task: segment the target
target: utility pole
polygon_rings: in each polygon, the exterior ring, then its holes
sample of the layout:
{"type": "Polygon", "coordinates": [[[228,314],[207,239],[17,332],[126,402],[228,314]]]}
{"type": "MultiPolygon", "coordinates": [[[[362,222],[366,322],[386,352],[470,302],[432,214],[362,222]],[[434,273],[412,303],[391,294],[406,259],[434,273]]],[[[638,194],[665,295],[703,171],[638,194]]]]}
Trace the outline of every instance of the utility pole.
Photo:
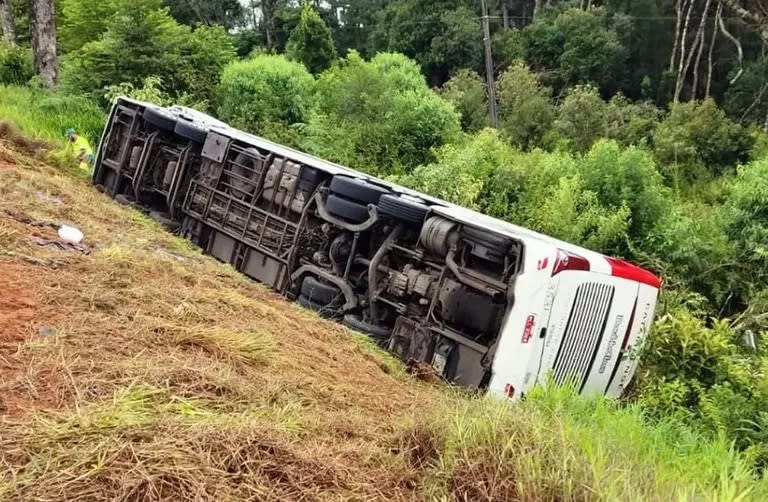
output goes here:
{"type": "Polygon", "coordinates": [[[490,33],[487,0],[481,0],[483,32],[484,36],[486,76],[488,93],[490,126],[498,128],[498,118],[494,72],[493,60],[492,58],[490,33]]]}

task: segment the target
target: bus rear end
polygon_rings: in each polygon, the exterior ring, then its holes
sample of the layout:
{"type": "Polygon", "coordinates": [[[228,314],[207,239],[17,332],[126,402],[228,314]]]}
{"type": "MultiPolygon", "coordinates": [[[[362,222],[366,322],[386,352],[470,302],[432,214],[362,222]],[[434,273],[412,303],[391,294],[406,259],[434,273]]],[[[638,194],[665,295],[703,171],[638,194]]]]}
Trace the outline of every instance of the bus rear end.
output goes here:
{"type": "Polygon", "coordinates": [[[629,384],[637,366],[637,349],[642,345],[652,322],[661,281],[651,273],[626,262],[570,246],[566,249],[543,243],[529,243],[526,271],[518,280],[516,287],[516,301],[507,318],[495,356],[490,392],[516,398],[549,373],[557,384],[570,384],[580,393],[620,396],[629,384]]]}

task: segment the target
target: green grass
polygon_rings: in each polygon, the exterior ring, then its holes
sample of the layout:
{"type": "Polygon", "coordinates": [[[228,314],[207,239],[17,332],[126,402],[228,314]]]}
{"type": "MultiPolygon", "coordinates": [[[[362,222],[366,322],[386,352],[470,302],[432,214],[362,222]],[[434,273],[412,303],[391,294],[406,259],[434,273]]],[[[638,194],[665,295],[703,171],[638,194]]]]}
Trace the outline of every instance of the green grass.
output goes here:
{"type": "Polygon", "coordinates": [[[427,466],[427,491],[433,499],[490,500],[768,500],[768,482],[755,477],[745,460],[725,441],[701,436],[675,420],[648,421],[639,406],[623,406],[614,401],[602,398],[587,399],[578,397],[569,389],[550,387],[536,389],[521,405],[511,406],[496,399],[449,396],[435,414],[407,426],[404,438],[411,452],[418,452],[416,462],[427,466]]]}
{"type": "Polygon", "coordinates": [[[60,94],[19,86],[0,86],[0,119],[9,121],[21,130],[24,134],[33,138],[64,145],[64,132],[71,127],[88,138],[95,149],[106,121],[106,113],[96,104],[87,98],[60,94]]]}

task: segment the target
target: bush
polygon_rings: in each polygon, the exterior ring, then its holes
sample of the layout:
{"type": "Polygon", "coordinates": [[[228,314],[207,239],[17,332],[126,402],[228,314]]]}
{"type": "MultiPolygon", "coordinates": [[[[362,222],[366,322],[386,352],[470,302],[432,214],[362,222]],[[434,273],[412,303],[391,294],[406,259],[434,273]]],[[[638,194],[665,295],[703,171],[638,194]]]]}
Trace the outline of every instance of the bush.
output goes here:
{"type": "Polygon", "coordinates": [[[728,185],[726,209],[726,232],[738,251],[738,263],[742,266],[744,276],[750,278],[750,282],[760,288],[768,287],[768,157],[739,168],[735,179],[728,185]]]}
{"type": "Polygon", "coordinates": [[[94,148],[99,140],[105,124],[106,118],[104,113],[96,103],[84,97],[63,95],[46,91],[17,86],[0,86],[0,116],[14,124],[25,134],[57,143],[64,144],[64,134],[66,129],[72,127],[79,133],[87,137],[94,148]]]}
{"type": "Polygon", "coordinates": [[[441,146],[455,138],[460,129],[459,116],[451,105],[441,98],[428,87],[416,63],[400,54],[380,53],[370,61],[366,61],[354,51],[318,78],[318,108],[305,131],[304,147],[317,155],[366,171],[383,175],[402,174],[433,160],[432,148],[441,146]]]}
{"type": "Polygon", "coordinates": [[[33,64],[32,51],[28,48],[24,47],[2,40],[0,43],[0,84],[27,84],[35,74],[33,64]]]}
{"type": "Polygon", "coordinates": [[[328,68],[336,57],[336,52],[333,39],[333,35],[331,31],[317,12],[311,5],[305,5],[302,9],[298,25],[292,32],[286,48],[286,55],[291,59],[302,63],[312,74],[317,74],[328,68]]]}
{"type": "Polygon", "coordinates": [[[289,140],[291,136],[290,129],[292,125],[306,121],[314,105],[315,80],[301,63],[289,61],[284,56],[270,55],[260,55],[248,60],[233,62],[224,69],[219,90],[220,105],[219,112],[221,118],[234,126],[278,141],[289,140]]]}
{"type": "Polygon", "coordinates": [[[447,82],[440,90],[440,94],[444,99],[452,104],[461,115],[461,122],[464,130],[470,132],[477,132],[488,125],[488,110],[486,85],[482,78],[473,70],[462,69],[447,82]]]}
{"type": "Polygon", "coordinates": [[[162,75],[165,91],[174,99],[187,95],[189,100],[213,106],[215,102],[215,90],[222,68],[234,58],[235,50],[230,36],[220,27],[201,27],[193,31],[190,27],[178,24],[168,13],[166,9],[161,9],[159,0],[141,0],[137,2],[120,4],[116,12],[107,22],[107,30],[103,37],[87,43],[64,58],[62,64],[62,85],[67,91],[77,94],[88,94],[103,103],[107,86],[125,83],[140,87],[146,77],[162,75]]]}
{"type": "Polygon", "coordinates": [[[549,129],[554,118],[554,108],[550,101],[551,90],[540,83],[537,75],[522,63],[516,63],[507,69],[500,77],[497,82],[499,103],[500,123],[501,128],[509,137],[513,144],[523,149],[530,149],[540,144],[544,135],[549,129]]]}
{"type": "Polygon", "coordinates": [[[654,136],[655,154],[660,163],[665,166],[667,177],[687,180],[692,180],[706,173],[717,175],[721,174],[728,168],[747,160],[754,140],[746,129],[730,120],[711,98],[701,102],[676,103],[672,105],[670,112],[658,127],[654,136]],[[678,165],[680,170],[679,177],[677,171],[678,165]]]}
{"type": "Polygon", "coordinates": [[[515,152],[500,138],[498,131],[491,129],[486,129],[470,137],[463,143],[445,145],[437,150],[435,163],[417,167],[410,175],[397,178],[398,183],[460,205],[477,210],[483,210],[488,201],[487,184],[491,175],[511,164],[515,152]]]}
{"type": "Polygon", "coordinates": [[[640,243],[653,232],[663,217],[669,213],[671,207],[668,189],[663,185],[663,181],[650,154],[643,150],[633,147],[623,149],[614,141],[601,140],[597,142],[580,163],[579,170],[586,188],[596,193],[601,203],[607,207],[616,210],[625,207],[629,209],[631,222],[628,233],[629,237],[636,243],[640,243]]]}
{"type": "MultiPolygon", "coordinates": [[[[132,4],[133,0],[61,0],[61,18],[57,20],[57,36],[61,49],[64,54],[74,51],[88,43],[97,40],[107,31],[110,21],[120,7],[132,4]]],[[[161,8],[161,2],[155,2],[154,8],[161,8]]]]}
{"type": "Polygon", "coordinates": [[[596,140],[606,136],[607,107],[595,88],[590,86],[576,86],[568,91],[558,110],[558,117],[554,124],[556,132],[566,140],[571,150],[582,153],[588,151],[596,140]]]}
{"type": "Polygon", "coordinates": [[[588,11],[575,8],[571,8],[549,16],[540,16],[530,25],[523,30],[523,41],[525,60],[535,69],[545,70],[556,90],[572,84],[592,84],[603,90],[614,90],[621,79],[627,52],[621,43],[616,29],[605,9],[595,9],[588,11]]]}
{"type": "Polygon", "coordinates": [[[654,132],[662,117],[662,113],[652,102],[643,102],[633,103],[621,94],[616,94],[611,98],[605,111],[607,137],[616,140],[623,146],[652,146],[654,132]]]}

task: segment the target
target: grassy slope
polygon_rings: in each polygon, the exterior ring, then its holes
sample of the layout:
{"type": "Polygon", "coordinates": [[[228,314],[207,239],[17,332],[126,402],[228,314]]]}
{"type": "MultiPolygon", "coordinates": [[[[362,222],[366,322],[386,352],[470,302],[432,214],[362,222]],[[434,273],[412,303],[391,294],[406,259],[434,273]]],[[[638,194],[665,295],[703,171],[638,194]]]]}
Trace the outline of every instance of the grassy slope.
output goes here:
{"type": "Polygon", "coordinates": [[[702,439],[673,423],[647,425],[636,408],[619,409],[604,400],[586,401],[550,388],[514,409],[490,399],[478,399],[411,380],[396,362],[337,325],[318,319],[163,231],[139,213],[116,205],[89,185],[30,156],[28,143],[0,143],[0,360],[0,500],[122,499],[396,500],[435,499],[478,500],[575,500],[766,499],[766,484],[752,479],[739,458],[720,442],[702,439]],[[38,221],[72,222],[84,230],[91,254],[39,246],[30,241],[31,236],[53,237],[54,229],[23,223],[26,216],[38,221]]]}

